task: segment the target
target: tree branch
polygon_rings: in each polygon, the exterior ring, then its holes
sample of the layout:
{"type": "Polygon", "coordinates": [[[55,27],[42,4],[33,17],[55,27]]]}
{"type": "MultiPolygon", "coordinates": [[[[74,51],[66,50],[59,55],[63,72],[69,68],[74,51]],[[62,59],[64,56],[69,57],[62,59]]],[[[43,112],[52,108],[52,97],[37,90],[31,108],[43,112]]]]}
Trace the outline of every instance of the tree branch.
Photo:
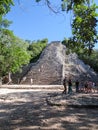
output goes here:
{"type": "Polygon", "coordinates": [[[60,13],[58,11],[53,8],[49,0],[45,0],[46,4],[51,11],[57,14],[58,13],[60,13]]]}

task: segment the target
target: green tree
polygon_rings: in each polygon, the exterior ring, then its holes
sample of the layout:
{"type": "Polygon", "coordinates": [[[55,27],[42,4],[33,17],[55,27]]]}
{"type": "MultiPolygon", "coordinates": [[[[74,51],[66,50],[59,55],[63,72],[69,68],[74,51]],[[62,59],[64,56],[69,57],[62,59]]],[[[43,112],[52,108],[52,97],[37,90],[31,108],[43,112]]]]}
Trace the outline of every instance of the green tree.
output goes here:
{"type": "Polygon", "coordinates": [[[92,6],[87,6],[81,5],[81,6],[79,5],[74,8],[74,15],[75,13],[72,25],[73,41],[73,44],[76,46],[78,46],[83,48],[84,49],[84,53],[85,52],[89,55],[91,55],[93,49],[98,40],[97,30],[96,29],[97,23],[98,21],[96,17],[98,16],[98,14],[96,12],[97,7],[94,3],[92,6]],[[76,45],[74,43],[78,43],[76,45]]]}
{"type": "Polygon", "coordinates": [[[13,24],[11,23],[13,22],[6,19],[2,18],[1,20],[0,18],[0,30],[6,28],[7,28],[11,25],[9,24],[13,24]]]}
{"type": "Polygon", "coordinates": [[[0,17],[1,17],[10,11],[11,6],[15,4],[14,3],[13,0],[0,0],[0,17]]]}
{"type": "Polygon", "coordinates": [[[84,63],[89,64],[97,73],[98,71],[98,50],[93,50],[91,56],[89,58],[87,55],[83,55],[83,54],[79,56],[80,59],[84,61],[84,63]]]}
{"type": "Polygon", "coordinates": [[[29,54],[27,50],[28,46],[28,45],[29,44],[24,41],[14,36],[13,32],[5,30],[1,30],[3,31],[0,31],[0,77],[1,77],[11,72],[12,73],[14,73],[20,70],[21,67],[26,64],[29,63],[30,57],[30,52],[29,54]]]}

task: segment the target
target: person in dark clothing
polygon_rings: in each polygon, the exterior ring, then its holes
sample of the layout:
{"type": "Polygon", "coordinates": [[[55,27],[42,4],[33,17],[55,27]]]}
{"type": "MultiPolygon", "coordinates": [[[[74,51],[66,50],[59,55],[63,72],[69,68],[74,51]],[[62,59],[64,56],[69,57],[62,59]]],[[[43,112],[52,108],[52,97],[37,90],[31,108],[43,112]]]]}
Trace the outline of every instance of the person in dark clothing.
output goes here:
{"type": "Polygon", "coordinates": [[[85,93],[88,93],[88,81],[86,81],[84,85],[85,91],[85,93]]]}
{"type": "Polygon", "coordinates": [[[68,94],[72,93],[72,80],[70,78],[68,81],[68,94]]]}
{"type": "Polygon", "coordinates": [[[76,92],[79,92],[79,81],[77,79],[75,83],[76,88],[76,92]]]}
{"type": "Polygon", "coordinates": [[[67,92],[67,87],[66,80],[66,76],[63,80],[64,91],[62,93],[66,94],[67,92]]]}

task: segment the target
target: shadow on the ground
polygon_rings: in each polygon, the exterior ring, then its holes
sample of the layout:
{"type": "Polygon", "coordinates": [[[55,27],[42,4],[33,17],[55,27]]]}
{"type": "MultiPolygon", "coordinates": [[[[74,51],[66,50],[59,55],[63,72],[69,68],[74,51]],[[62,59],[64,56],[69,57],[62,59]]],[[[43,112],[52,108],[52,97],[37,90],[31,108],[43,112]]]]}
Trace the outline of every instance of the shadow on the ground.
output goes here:
{"type": "Polygon", "coordinates": [[[47,93],[39,92],[19,92],[17,93],[12,93],[4,95],[0,95],[0,130],[38,130],[40,129],[45,130],[43,129],[50,130],[64,130],[93,130],[91,129],[97,130],[98,128],[98,109],[80,108],[76,108],[60,106],[51,106],[47,105],[46,99],[48,95],[47,93]]]}

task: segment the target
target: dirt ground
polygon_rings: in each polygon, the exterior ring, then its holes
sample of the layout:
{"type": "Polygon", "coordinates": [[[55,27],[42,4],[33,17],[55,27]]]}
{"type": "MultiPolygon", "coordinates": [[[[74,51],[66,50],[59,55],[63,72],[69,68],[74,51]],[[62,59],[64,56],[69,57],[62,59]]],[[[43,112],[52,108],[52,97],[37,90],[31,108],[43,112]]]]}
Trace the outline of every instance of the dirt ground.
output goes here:
{"type": "Polygon", "coordinates": [[[98,108],[77,108],[61,106],[51,106],[47,104],[46,99],[51,93],[55,93],[56,92],[60,93],[62,92],[58,90],[58,91],[41,90],[19,89],[0,89],[0,130],[98,130],[98,108]]]}

